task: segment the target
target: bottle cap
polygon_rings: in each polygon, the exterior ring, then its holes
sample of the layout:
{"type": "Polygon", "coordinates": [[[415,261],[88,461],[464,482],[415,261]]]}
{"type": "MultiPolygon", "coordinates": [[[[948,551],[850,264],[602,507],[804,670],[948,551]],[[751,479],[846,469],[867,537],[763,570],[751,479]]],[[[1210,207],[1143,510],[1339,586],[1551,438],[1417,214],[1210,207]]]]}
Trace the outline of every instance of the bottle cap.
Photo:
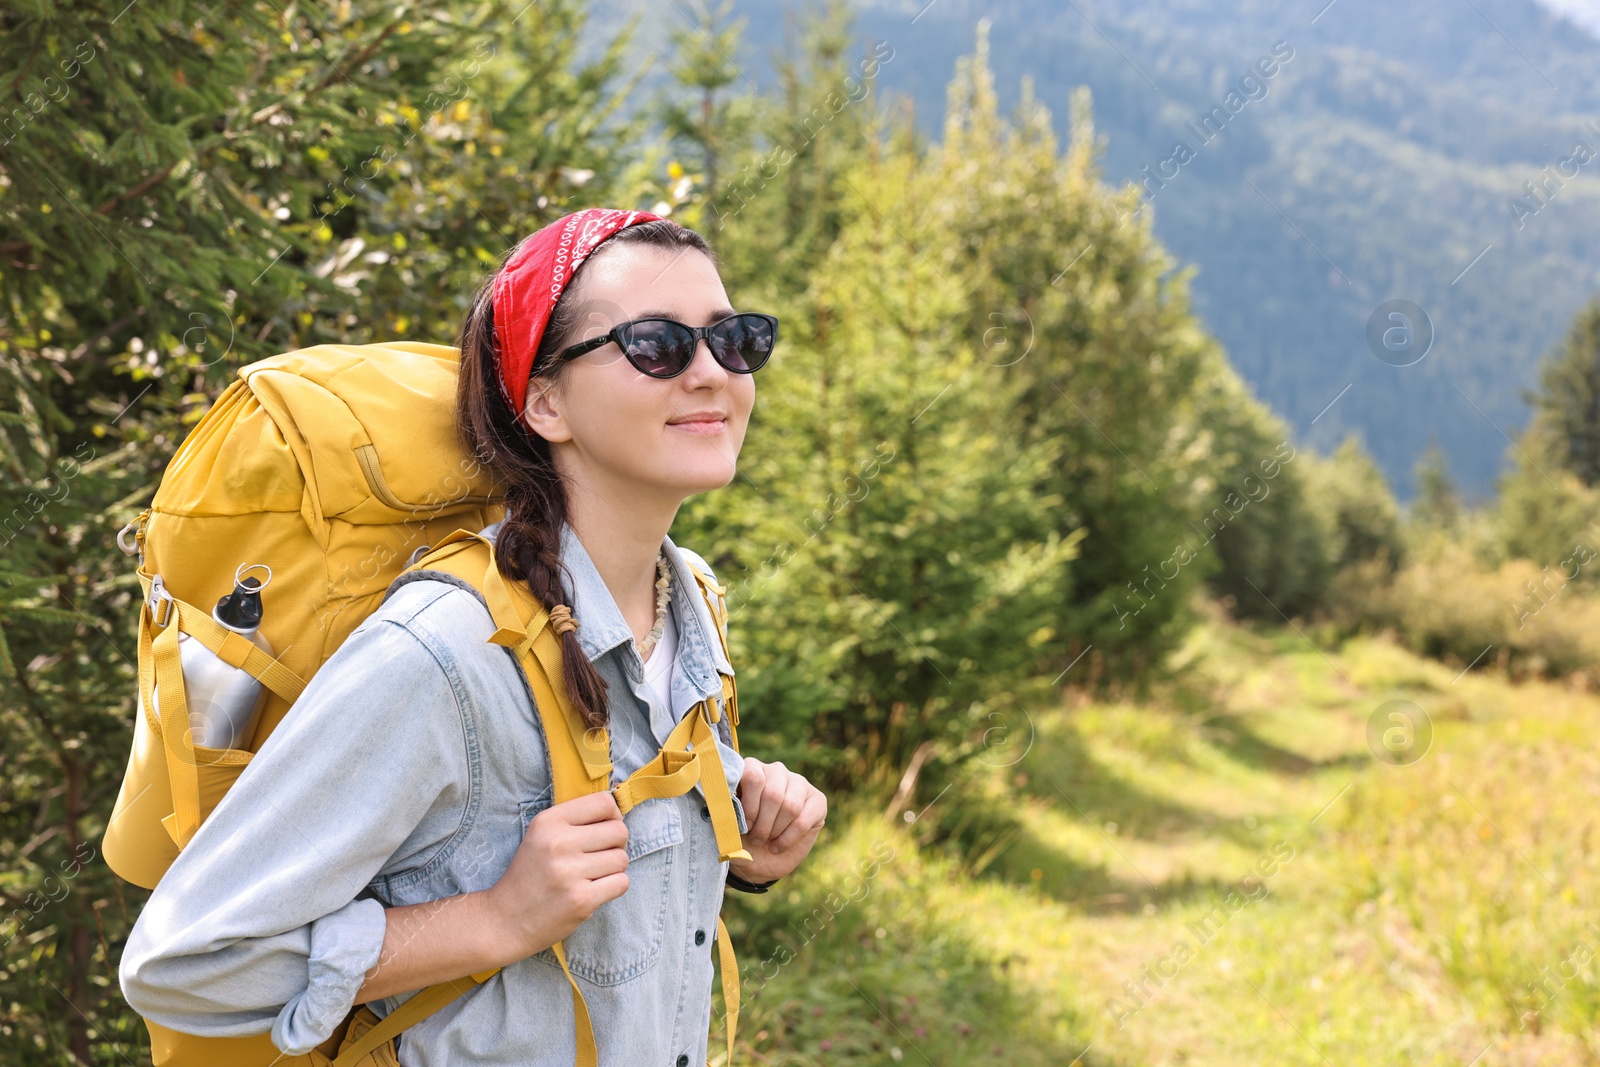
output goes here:
{"type": "Polygon", "coordinates": [[[243,571],[257,567],[266,568],[269,582],[271,575],[270,570],[263,565],[253,565],[236,570],[236,583],[232,592],[219,600],[212,614],[217,621],[230,628],[241,631],[251,631],[260,627],[263,611],[260,590],[267,584],[254,576],[245,576],[243,571]]]}

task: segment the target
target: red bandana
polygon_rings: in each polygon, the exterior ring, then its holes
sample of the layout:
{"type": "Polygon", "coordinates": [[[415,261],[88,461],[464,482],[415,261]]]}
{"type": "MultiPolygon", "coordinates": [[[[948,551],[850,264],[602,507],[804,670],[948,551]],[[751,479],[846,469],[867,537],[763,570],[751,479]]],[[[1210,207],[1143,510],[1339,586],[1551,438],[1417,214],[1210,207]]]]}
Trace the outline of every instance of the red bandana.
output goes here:
{"type": "Polygon", "coordinates": [[[552,310],[579,267],[600,244],[624,227],[663,218],[650,212],[589,208],[558,218],[525,239],[495,278],[492,294],[497,347],[496,373],[504,398],[520,420],[536,352],[552,310]]]}

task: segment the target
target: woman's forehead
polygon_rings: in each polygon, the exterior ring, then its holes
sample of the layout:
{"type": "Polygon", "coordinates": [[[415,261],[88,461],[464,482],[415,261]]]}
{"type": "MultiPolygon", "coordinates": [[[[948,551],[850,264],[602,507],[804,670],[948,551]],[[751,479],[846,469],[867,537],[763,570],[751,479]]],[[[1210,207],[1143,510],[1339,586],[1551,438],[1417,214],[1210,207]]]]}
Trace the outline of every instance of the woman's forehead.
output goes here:
{"type": "Polygon", "coordinates": [[[658,248],[648,245],[624,245],[620,244],[606,250],[605,256],[596,256],[579,269],[579,275],[590,275],[583,280],[592,296],[622,304],[661,306],[662,302],[677,302],[711,293],[726,299],[721,278],[710,258],[696,248],[658,248]]]}
{"type": "Polygon", "coordinates": [[[597,306],[613,306],[629,317],[644,317],[648,311],[673,311],[672,318],[688,314],[702,315],[731,305],[715,266],[707,255],[694,248],[671,249],[618,243],[584,265],[579,274],[585,274],[582,296],[597,306]]]}

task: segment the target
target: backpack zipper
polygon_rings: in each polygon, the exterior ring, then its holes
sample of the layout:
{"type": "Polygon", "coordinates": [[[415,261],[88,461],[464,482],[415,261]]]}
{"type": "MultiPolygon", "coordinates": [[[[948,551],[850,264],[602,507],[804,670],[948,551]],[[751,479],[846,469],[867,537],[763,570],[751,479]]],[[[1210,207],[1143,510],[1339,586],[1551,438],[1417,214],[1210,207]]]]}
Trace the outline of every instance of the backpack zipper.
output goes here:
{"type": "MultiPolygon", "coordinates": [[[[354,447],[353,451],[370,490],[375,498],[386,505],[401,511],[412,512],[427,509],[428,505],[409,504],[396,497],[389,488],[383,475],[375,446],[369,444],[354,447]]],[[[431,510],[439,510],[452,505],[487,505],[501,502],[499,497],[461,497],[453,500],[441,502],[433,506],[431,510]]]]}

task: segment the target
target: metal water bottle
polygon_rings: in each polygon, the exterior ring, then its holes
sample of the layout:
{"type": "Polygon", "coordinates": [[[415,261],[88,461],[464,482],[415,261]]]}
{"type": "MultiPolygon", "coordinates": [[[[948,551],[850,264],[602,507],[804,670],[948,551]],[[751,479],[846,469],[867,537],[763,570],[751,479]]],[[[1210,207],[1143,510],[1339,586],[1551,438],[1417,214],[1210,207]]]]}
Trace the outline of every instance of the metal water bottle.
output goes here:
{"type": "MultiPolygon", "coordinates": [[[[180,633],[178,638],[182,673],[194,746],[229,749],[246,749],[266,701],[267,692],[259,680],[242,669],[231,666],[187,633],[180,633]]],[[[271,581],[271,569],[264,564],[251,564],[238,567],[233,591],[219,600],[211,615],[218,624],[244,636],[269,656],[275,653],[259,630],[262,617],[261,590],[271,581]],[[265,582],[244,572],[257,569],[267,571],[265,582]]],[[[157,717],[159,713],[158,686],[153,686],[151,695],[157,717]]]]}

